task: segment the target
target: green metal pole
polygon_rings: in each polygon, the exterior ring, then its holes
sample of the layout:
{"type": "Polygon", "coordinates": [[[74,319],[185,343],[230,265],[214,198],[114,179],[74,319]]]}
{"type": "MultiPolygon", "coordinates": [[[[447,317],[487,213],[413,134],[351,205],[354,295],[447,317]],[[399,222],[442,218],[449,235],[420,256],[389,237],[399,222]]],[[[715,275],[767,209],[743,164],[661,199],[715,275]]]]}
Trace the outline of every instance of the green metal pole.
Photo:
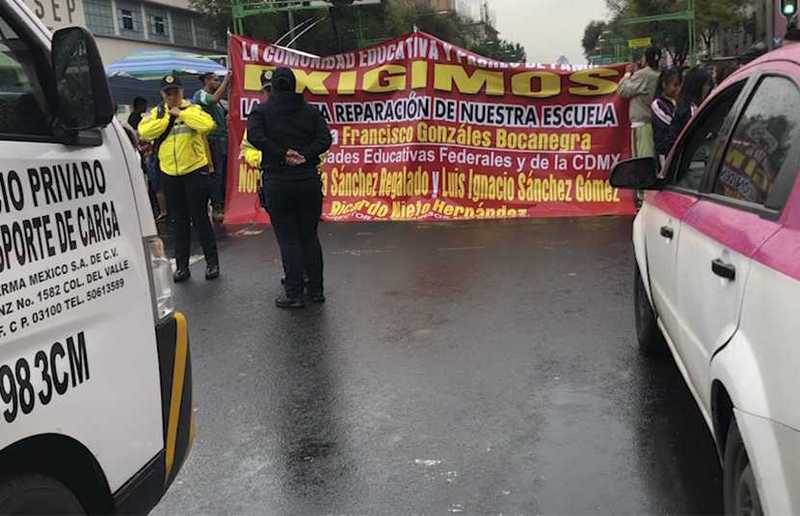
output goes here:
{"type": "Polygon", "coordinates": [[[689,20],[689,41],[690,63],[693,66],[697,65],[698,61],[696,41],[696,23],[695,0],[688,0],[689,20]]]}

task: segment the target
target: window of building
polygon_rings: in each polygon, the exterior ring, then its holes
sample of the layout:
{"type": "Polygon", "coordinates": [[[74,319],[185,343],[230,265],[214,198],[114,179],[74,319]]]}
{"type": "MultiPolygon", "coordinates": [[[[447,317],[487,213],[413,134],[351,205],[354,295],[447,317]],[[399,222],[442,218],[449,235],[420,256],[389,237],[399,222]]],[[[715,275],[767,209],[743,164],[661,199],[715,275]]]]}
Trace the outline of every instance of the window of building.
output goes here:
{"type": "Polygon", "coordinates": [[[193,34],[191,17],[186,13],[182,11],[172,11],[171,13],[172,25],[174,40],[177,45],[195,46],[193,34]]]}
{"type": "Polygon", "coordinates": [[[150,19],[152,19],[153,28],[153,32],[158,35],[166,35],[166,26],[165,19],[160,16],[154,16],[150,19]]]}
{"type": "Polygon", "coordinates": [[[162,10],[154,9],[147,7],[148,25],[149,25],[148,32],[151,39],[157,39],[167,41],[170,39],[167,12],[162,10]]]}
{"type": "Polygon", "coordinates": [[[118,18],[120,35],[131,36],[136,35],[143,36],[141,5],[136,3],[117,0],[118,18]]]}
{"type": "Polygon", "coordinates": [[[216,32],[208,23],[200,19],[195,19],[196,45],[197,46],[202,48],[215,49],[221,48],[221,42],[222,40],[216,32]]]}
{"type": "Polygon", "coordinates": [[[87,27],[94,35],[114,35],[113,13],[111,0],[83,0],[87,27]]]}
{"type": "Polygon", "coordinates": [[[121,9],[121,28],[125,30],[130,30],[130,31],[134,30],[134,24],[132,11],[125,9],[121,9]]]}

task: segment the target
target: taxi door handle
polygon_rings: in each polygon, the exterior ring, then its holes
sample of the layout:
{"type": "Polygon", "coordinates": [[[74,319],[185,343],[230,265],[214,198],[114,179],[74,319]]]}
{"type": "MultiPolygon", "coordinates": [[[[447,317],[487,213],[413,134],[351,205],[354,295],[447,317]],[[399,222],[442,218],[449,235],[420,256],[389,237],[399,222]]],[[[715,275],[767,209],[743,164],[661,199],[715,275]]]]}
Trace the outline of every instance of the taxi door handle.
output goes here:
{"type": "Polygon", "coordinates": [[[672,240],[674,236],[674,230],[670,227],[665,225],[660,228],[660,235],[665,238],[672,240]]]}
{"type": "Polygon", "coordinates": [[[716,275],[734,282],[736,275],[736,270],[734,265],[725,262],[721,259],[717,259],[712,261],[712,272],[716,275]]]}

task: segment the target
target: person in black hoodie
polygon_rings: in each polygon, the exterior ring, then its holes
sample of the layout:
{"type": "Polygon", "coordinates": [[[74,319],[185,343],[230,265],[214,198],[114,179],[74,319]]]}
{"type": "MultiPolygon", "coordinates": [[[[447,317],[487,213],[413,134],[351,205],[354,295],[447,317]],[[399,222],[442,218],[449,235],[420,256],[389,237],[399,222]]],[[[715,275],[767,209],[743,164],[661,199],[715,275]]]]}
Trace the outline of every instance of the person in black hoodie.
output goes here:
{"type": "Polygon", "coordinates": [[[262,169],[269,170],[264,185],[268,208],[286,271],[285,293],[274,301],[279,308],[301,308],[305,306],[303,272],[309,274],[308,297],[312,302],[324,303],[322,250],[317,231],[322,209],[322,186],[318,171],[321,155],[328,150],[332,143],[330,131],[320,111],[305,101],[304,97],[296,92],[296,78],[289,68],[278,68],[272,76],[272,94],[267,102],[258,105],[248,118],[247,129],[249,143],[262,152],[262,169]]]}

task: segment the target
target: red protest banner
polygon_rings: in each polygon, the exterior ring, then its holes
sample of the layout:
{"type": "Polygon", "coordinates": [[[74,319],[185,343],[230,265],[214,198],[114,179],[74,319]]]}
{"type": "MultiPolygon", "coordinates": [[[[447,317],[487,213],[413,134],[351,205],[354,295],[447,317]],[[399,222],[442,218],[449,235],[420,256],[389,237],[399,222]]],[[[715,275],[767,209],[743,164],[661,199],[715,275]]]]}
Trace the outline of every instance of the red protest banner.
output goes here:
{"type": "Polygon", "coordinates": [[[367,49],[326,57],[316,57],[238,36],[230,37],[229,52],[234,79],[230,96],[229,159],[225,223],[267,221],[256,197],[259,172],[240,157],[240,145],[250,110],[261,100],[260,77],[263,71],[283,66],[292,68],[308,101],[320,107],[331,128],[334,142],[320,170],[325,197],[323,219],[341,221],[368,220],[440,220],[628,214],[634,212],[631,195],[610,187],[607,176],[615,163],[630,156],[627,102],[615,94],[623,72],[620,66],[596,68],[515,65],[489,60],[423,33],[414,33],[367,49]]]}

